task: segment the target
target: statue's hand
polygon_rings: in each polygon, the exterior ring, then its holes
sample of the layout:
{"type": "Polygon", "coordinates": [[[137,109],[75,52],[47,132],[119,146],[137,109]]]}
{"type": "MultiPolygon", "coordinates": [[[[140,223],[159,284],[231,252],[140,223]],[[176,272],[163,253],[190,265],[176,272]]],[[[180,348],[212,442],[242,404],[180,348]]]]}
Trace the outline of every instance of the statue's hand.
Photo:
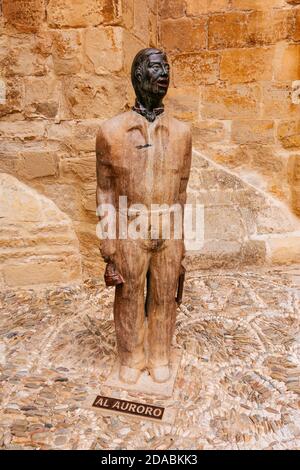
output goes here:
{"type": "Polygon", "coordinates": [[[115,240],[104,239],[106,240],[102,240],[101,243],[100,252],[103,259],[106,263],[111,262],[116,251],[115,240]]]}
{"type": "Polygon", "coordinates": [[[108,261],[106,268],[104,277],[106,285],[107,286],[116,286],[124,283],[125,282],[122,276],[118,271],[113,261],[108,261]]]}

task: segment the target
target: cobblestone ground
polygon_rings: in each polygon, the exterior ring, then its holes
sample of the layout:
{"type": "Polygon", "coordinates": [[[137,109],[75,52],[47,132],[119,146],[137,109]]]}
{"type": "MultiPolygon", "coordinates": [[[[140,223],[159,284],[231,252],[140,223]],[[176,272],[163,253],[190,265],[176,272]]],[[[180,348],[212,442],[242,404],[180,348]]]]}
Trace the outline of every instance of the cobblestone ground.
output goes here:
{"type": "Polygon", "coordinates": [[[0,364],[1,376],[0,447],[7,449],[264,449],[300,449],[300,345],[299,312],[300,268],[295,267],[285,271],[197,272],[189,273],[186,284],[184,304],[179,309],[175,343],[184,352],[172,399],[164,400],[145,395],[122,392],[121,397],[178,409],[174,426],[117,415],[106,417],[86,404],[88,397],[99,393],[118,396],[118,392],[105,388],[101,384],[108,374],[115,360],[115,340],[112,316],[113,290],[89,280],[83,288],[59,288],[36,291],[31,290],[5,291],[0,295],[0,364]]]}

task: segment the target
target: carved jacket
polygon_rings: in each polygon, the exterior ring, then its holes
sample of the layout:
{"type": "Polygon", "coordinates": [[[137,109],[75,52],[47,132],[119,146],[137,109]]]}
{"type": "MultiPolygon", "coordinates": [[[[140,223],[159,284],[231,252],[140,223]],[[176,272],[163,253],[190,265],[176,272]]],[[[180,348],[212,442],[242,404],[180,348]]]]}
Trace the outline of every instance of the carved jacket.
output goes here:
{"type": "Polygon", "coordinates": [[[102,123],[98,132],[96,145],[97,165],[97,203],[112,203],[117,209],[119,196],[128,196],[128,207],[132,204],[143,204],[150,209],[151,204],[186,204],[186,190],[190,172],[192,147],[190,126],[164,112],[157,117],[154,122],[150,122],[143,116],[132,110],[116,116],[102,123]]]}

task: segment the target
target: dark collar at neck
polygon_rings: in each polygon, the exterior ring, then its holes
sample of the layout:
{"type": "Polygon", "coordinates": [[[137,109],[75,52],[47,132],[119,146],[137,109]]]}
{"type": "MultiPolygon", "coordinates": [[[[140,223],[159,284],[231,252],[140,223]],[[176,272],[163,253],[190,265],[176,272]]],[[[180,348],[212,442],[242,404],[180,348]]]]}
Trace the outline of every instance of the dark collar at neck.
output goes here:
{"type": "Polygon", "coordinates": [[[136,100],[135,105],[132,107],[133,111],[134,111],[140,114],[146,118],[149,122],[154,122],[157,116],[158,116],[164,112],[164,105],[158,108],[154,108],[153,111],[150,111],[145,108],[138,100],[136,100]]]}

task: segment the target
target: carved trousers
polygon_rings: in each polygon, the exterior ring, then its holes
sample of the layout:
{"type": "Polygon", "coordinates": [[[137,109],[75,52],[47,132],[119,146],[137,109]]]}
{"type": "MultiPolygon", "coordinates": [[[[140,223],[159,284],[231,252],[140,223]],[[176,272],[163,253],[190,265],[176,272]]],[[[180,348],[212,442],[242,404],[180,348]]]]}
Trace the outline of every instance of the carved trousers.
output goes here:
{"type": "Polygon", "coordinates": [[[181,264],[184,254],[184,240],[118,240],[116,253],[114,259],[117,268],[124,278],[125,283],[116,287],[114,307],[114,317],[118,350],[121,364],[130,367],[140,369],[146,366],[152,368],[169,364],[171,343],[174,331],[176,319],[176,292],[181,268],[181,264]],[[150,279],[148,297],[147,320],[145,316],[145,298],[144,294],[147,272],[150,272],[150,279]],[[148,353],[146,358],[145,343],[146,333],[147,335],[148,353]]]}

